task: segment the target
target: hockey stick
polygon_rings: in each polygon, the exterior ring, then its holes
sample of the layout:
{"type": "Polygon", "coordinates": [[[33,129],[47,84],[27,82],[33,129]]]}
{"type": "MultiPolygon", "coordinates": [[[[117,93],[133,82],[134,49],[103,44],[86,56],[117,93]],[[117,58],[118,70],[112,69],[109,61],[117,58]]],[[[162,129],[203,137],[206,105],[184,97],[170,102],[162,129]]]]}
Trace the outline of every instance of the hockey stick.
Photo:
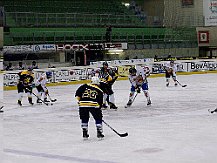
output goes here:
{"type": "Polygon", "coordinates": [[[47,103],[36,95],[36,94],[32,92],[32,93],[36,98],[37,96],[37,100],[38,99],[46,105],[48,106],[50,104],[47,103]]]}
{"type": "Polygon", "coordinates": [[[107,123],[103,120],[101,121],[105,124],[113,131],[118,135],[121,137],[125,137],[129,135],[128,134],[127,132],[122,134],[119,133],[107,123]]]}
{"type": "Polygon", "coordinates": [[[175,80],[180,86],[185,87],[188,85],[183,85],[177,80],[175,80]]]}
{"type": "Polygon", "coordinates": [[[211,113],[217,112],[217,108],[213,110],[209,110],[211,109],[207,110],[211,113]]]}
{"type": "Polygon", "coordinates": [[[58,100],[56,99],[52,99],[48,93],[48,96],[51,102],[56,102],[58,100]]]}
{"type": "Polygon", "coordinates": [[[137,92],[132,101],[131,105],[130,106],[126,105],[125,108],[130,107],[133,103],[138,94],[138,92],[137,92]]]}
{"type": "Polygon", "coordinates": [[[37,96],[37,100],[38,99],[44,103],[44,104],[48,106],[48,103],[47,103],[40,98],[34,93],[32,92],[27,88],[24,88],[27,90],[32,93],[36,98],[37,96]]]}

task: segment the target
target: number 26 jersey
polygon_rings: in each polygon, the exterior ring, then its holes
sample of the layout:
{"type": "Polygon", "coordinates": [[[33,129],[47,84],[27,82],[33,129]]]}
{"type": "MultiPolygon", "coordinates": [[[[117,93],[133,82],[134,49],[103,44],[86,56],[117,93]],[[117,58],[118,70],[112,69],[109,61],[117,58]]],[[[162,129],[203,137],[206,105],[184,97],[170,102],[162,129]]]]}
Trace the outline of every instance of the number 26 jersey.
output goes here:
{"type": "Polygon", "coordinates": [[[102,106],[103,102],[103,91],[96,85],[88,84],[84,84],[80,86],[77,90],[75,96],[76,96],[78,101],[79,101],[79,107],[87,107],[100,108],[102,106]]]}

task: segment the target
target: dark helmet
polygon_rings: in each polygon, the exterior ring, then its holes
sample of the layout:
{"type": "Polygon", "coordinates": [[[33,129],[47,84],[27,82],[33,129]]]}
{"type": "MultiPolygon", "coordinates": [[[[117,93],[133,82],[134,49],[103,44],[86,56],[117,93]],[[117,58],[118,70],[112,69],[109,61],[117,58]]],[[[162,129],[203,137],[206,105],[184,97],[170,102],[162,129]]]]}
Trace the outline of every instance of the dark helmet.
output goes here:
{"type": "Polygon", "coordinates": [[[103,62],[103,66],[108,66],[108,63],[107,62],[103,62]]]}
{"type": "Polygon", "coordinates": [[[52,76],[52,72],[46,72],[46,74],[47,78],[51,78],[52,76]]]}
{"type": "Polygon", "coordinates": [[[138,71],[134,68],[132,67],[129,69],[129,73],[132,74],[136,74],[137,72],[138,71]]]}
{"type": "Polygon", "coordinates": [[[34,68],[30,67],[26,70],[31,71],[33,71],[33,69],[34,68]]]}

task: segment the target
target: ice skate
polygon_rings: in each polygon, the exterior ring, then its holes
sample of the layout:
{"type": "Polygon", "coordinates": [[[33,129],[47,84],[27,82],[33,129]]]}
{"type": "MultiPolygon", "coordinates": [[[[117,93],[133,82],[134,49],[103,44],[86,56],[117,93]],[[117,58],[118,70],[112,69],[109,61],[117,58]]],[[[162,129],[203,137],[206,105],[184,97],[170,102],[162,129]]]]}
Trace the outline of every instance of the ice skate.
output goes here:
{"type": "Polygon", "coordinates": [[[110,103],[110,109],[115,109],[115,111],[118,107],[114,104],[110,102],[109,105],[110,103]]]}
{"type": "Polygon", "coordinates": [[[130,99],[127,104],[127,107],[130,107],[132,104],[132,100],[130,99]]]}
{"type": "Polygon", "coordinates": [[[47,100],[47,99],[48,98],[44,98],[44,102],[47,103],[51,101],[47,100]]]}
{"type": "Polygon", "coordinates": [[[103,102],[102,109],[107,109],[109,107],[104,103],[103,102]]]}
{"type": "Polygon", "coordinates": [[[104,138],[104,136],[101,131],[102,130],[97,130],[97,138],[101,138],[100,139],[104,138]]]}
{"type": "Polygon", "coordinates": [[[89,136],[88,131],[87,129],[83,129],[83,136],[84,140],[88,139],[89,136]]]}
{"type": "Polygon", "coordinates": [[[147,106],[150,106],[151,104],[151,100],[150,100],[147,102],[147,106]]]}
{"type": "Polygon", "coordinates": [[[22,106],[22,104],[20,100],[18,100],[18,105],[21,106],[22,106]]]}
{"type": "Polygon", "coordinates": [[[36,102],[38,104],[42,104],[42,101],[38,98],[36,102]]]}

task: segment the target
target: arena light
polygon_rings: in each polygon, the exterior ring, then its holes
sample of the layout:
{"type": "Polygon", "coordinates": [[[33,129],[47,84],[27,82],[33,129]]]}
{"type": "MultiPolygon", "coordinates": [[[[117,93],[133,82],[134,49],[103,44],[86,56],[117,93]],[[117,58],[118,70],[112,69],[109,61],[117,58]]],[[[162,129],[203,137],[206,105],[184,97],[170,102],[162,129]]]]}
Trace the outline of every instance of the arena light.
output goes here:
{"type": "Polygon", "coordinates": [[[124,51],[121,49],[110,49],[109,51],[108,49],[108,54],[120,54],[124,51]]]}
{"type": "Polygon", "coordinates": [[[122,2],[122,5],[126,6],[124,7],[129,7],[131,5],[128,3],[122,2]]]}

